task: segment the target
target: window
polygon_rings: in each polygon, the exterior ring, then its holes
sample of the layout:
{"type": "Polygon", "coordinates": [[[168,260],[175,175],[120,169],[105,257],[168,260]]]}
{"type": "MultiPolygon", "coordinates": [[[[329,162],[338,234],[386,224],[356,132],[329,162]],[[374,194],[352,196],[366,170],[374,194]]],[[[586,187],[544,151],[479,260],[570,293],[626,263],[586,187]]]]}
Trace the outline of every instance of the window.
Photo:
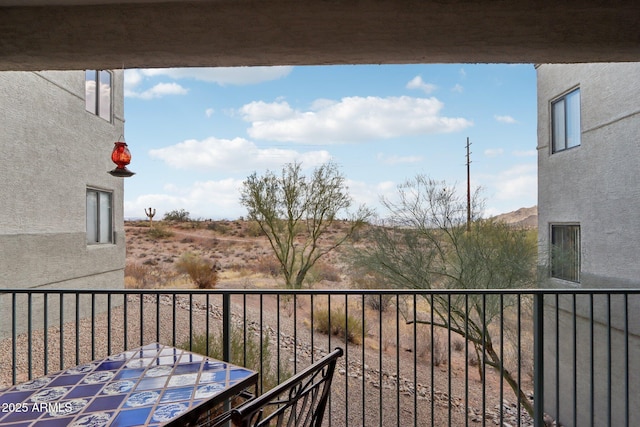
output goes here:
{"type": "Polygon", "coordinates": [[[576,89],[559,99],[553,102],[551,106],[552,110],[552,141],[553,153],[557,152],[580,145],[581,130],[580,119],[580,90],[576,89]]]}
{"type": "Polygon", "coordinates": [[[85,73],[85,96],[86,110],[110,122],[111,122],[112,74],[108,71],[87,70],[85,73]]]}
{"type": "Polygon", "coordinates": [[[580,251],[580,225],[551,225],[551,276],[557,278],[579,283],[580,279],[581,258],[580,251]]]}
{"type": "Polygon", "coordinates": [[[87,244],[104,244],[113,243],[112,222],[112,193],[93,189],[87,189],[86,198],[86,228],[87,244]]]}

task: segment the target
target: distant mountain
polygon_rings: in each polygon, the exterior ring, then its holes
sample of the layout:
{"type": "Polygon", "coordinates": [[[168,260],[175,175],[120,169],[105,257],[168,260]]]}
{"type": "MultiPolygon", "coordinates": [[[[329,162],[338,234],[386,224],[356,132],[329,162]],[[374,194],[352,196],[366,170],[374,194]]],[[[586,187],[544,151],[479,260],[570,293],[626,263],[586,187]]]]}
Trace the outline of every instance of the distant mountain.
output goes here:
{"type": "Polygon", "coordinates": [[[493,218],[499,221],[505,222],[505,223],[522,227],[527,228],[536,228],[538,224],[537,225],[538,215],[537,206],[532,206],[534,207],[522,208],[515,211],[498,215],[493,218]]]}

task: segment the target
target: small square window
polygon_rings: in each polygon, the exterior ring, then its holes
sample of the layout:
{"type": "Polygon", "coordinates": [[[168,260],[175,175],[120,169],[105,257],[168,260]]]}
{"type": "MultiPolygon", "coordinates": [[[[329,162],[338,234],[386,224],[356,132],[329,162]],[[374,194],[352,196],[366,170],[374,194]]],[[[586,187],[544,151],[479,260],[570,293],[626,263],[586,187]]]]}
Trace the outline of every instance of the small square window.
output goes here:
{"type": "Polygon", "coordinates": [[[103,70],[87,70],[85,73],[85,104],[86,110],[110,122],[111,122],[112,98],[112,77],[111,72],[103,70]]]}
{"type": "Polygon", "coordinates": [[[112,228],[113,224],[112,213],[112,193],[93,189],[87,189],[86,198],[86,230],[87,244],[91,245],[96,244],[109,244],[113,243],[113,233],[112,228]]]}
{"type": "Polygon", "coordinates": [[[580,240],[580,225],[551,225],[551,276],[557,278],[574,282],[580,282],[581,257],[580,240]]]}
{"type": "Polygon", "coordinates": [[[581,142],[580,107],[580,90],[577,88],[551,104],[552,114],[552,150],[554,153],[578,146],[581,142]]]}

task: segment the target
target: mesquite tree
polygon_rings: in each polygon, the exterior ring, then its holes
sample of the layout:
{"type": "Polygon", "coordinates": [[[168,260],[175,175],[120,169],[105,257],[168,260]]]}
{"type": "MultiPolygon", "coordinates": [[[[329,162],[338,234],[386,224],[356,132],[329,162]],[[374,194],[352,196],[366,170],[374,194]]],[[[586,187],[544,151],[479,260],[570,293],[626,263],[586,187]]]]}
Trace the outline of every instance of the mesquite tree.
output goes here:
{"type": "Polygon", "coordinates": [[[323,256],[340,246],[365,224],[373,213],[363,206],[347,220],[347,226],[329,237],[327,233],[338,218],[339,212],[348,215],[347,210],[352,204],[345,181],[336,164],[329,162],[314,169],[310,176],[305,176],[300,163],[291,163],[284,166],[280,175],[268,171],[260,177],[255,172],[244,181],[241,193],[241,203],[248,209],[248,218],[255,221],[268,239],[275,255],[279,262],[287,287],[297,289],[301,288],[305,277],[312,266],[323,256]]]}
{"type": "MultiPolygon", "coordinates": [[[[536,283],[536,241],[524,230],[491,220],[483,220],[478,217],[478,192],[474,195],[472,204],[473,218],[467,230],[467,201],[444,183],[420,175],[398,187],[397,201],[382,200],[389,214],[384,226],[372,228],[370,236],[372,244],[360,249],[354,260],[357,267],[366,269],[379,277],[384,277],[389,285],[400,288],[431,289],[505,289],[533,287],[536,283]]],[[[452,294],[424,294],[434,317],[418,321],[451,330],[469,341],[476,351],[480,376],[484,378],[483,366],[493,367],[501,373],[525,409],[532,415],[533,408],[514,377],[504,365],[501,352],[495,347],[489,325],[503,316],[505,307],[517,303],[517,296],[505,294],[452,294]]]]}

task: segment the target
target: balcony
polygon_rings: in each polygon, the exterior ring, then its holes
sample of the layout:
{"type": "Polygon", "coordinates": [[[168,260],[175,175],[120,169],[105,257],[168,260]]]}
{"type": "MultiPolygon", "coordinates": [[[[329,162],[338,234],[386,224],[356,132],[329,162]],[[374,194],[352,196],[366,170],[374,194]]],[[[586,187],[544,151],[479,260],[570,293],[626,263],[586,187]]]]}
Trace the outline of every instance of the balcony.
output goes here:
{"type": "Polygon", "coordinates": [[[638,363],[640,359],[638,290],[543,290],[481,291],[347,290],[338,291],[228,290],[198,291],[160,290],[4,290],[1,297],[0,344],[5,353],[1,363],[0,384],[1,388],[155,341],[243,364],[251,363],[262,374],[259,386],[264,391],[340,345],[346,355],[340,360],[324,425],[349,426],[488,426],[544,426],[552,416],[565,426],[640,425],[640,392],[638,363]],[[525,403],[532,403],[532,417],[526,412],[525,403]],[[514,390],[522,390],[522,399],[517,398],[514,390]]]}

